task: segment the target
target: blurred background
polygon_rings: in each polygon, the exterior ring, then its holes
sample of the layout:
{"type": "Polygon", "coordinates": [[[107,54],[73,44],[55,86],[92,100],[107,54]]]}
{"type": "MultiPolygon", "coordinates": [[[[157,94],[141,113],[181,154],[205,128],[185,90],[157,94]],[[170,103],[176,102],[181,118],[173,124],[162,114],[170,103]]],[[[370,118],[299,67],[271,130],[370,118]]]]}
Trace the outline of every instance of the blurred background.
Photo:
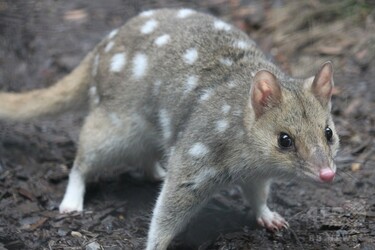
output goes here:
{"type": "MultiPolygon", "coordinates": [[[[108,0],[104,1],[78,0],[73,1],[37,0],[22,1],[0,0],[0,91],[22,91],[49,86],[72,70],[89,51],[107,34],[143,10],[168,7],[187,7],[217,16],[241,29],[254,39],[267,56],[286,72],[297,77],[311,77],[324,61],[333,60],[335,68],[335,84],[333,100],[333,114],[341,140],[341,150],[337,158],[338,176],[332,186],[318,186],[308,183],[275,183],[269,204],[289,221],[291,228],[275,234],[270,233],[256,227],[251,215],[251,207],[243,203],[238,188],[221,191],[190,224],[188,228],[173,244],[172,249],[367,249],[375,249],[375,39],[375,0],[258,0],[204,0],[200,1],[144,0],[108,0]]],[[[19,124],[0,121],[0,249],[142,249],[151,213],[160,185],[133,179],[126,175],[96,183],[90,186],[86,197],[86,212],[70,216],[58,214],[57,208],[65,189],[69,169],[74,158],[79,130],[84,114],[78,111],[60,117],[19,124]]]]}

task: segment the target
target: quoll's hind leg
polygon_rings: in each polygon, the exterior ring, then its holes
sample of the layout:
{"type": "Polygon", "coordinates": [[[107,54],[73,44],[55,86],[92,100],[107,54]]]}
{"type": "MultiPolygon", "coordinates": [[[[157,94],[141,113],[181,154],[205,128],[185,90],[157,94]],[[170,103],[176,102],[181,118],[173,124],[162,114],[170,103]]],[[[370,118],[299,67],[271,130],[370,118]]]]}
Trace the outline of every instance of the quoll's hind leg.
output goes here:
{"type": "Polygon", "coordinates": [[[289,225],[283,217],[276,212],[270,210],[267,205],[267,200],[271,183],[271,180],[255,180],[251,179],[243,182],[240,185],[242,189],[243,193],[245,197],[244,197],[254,210],[258,224],[261,226],[266,228],[271,231],[277,231],[283,228],[287,228],[289,225]]]}
{"type": "Polygon", "coordinates": [[[88,116],[81,130],[78,152],[74,164],[73,168],[70,173],[68,185],[60,207],[60,212],[64,213],[83,210],[83,204],[85,188],[85,182],[87,178],[99,176],[101,171],[106,172],[110,171],[110,167],[121,165],[125,158],[135,150],[133,145],[142,144],[135,141],[137,137],[137,132],[134,128],[140,128],[136,121],[134,122],[130,117],[126,117],[124,114],[120,117],[113,113],[109,113],[99,109],[96,109],[88,116]]]}
{"type": "Polygon", "coordinates": [[[111,145],[111,140],[115,135],[112,124],[110,124],[109,120],[103,113],[98,110],[94,110],[86,119],[81,131],[77,155],[69,177],[67,188],[59,208],[61,214],[76,211],[82,211],[83,207],[85,188],[85,183],[88,176],[95,174],[95,171],[99,171],[100,164],[105,162],[105,159],[109,159],[109,150],[105,148],[107,146],[114,148],[115,145],[111,145]]]}
{"type": "Polygon", "coordinates": [[[85,188],[85,178],[84,176],[76,165],[74,165],[72,170],[71,171],[69,176],[69,180],[67,188],[65,192],[64,197],[60,205],[59,209],[60,213],[67,213],[75,211],[82,211],[83,209],[83,203],[85,188]]]}

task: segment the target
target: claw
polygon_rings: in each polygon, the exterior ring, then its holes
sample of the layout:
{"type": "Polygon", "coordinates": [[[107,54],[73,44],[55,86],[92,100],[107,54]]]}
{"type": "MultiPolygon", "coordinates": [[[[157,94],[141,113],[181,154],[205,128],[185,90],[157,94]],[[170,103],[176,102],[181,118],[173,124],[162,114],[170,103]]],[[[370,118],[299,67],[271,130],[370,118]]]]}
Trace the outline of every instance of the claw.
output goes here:
{"type": "Polygon", "coordinates": [[[265,225],[262,219],[263,218],[258,218],[257,221],[260,226],[265,227],[265,225]]]}
{"type": "Polygon", "coordinates": [[[279,230],[284,228],[287,229],[289,228],[289,225],[284,218],[279,215],[278,213],[270,211],[267,206],[258,217],[257,220],[258,224],[263,227],[273,232],[278,232],[279,230]]]}

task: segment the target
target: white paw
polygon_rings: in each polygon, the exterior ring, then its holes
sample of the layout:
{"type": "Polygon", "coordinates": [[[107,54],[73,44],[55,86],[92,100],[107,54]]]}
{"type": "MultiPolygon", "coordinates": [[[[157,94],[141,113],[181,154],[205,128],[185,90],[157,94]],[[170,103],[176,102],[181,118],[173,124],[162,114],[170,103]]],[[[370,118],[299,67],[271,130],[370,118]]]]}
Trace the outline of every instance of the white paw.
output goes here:
{"type": "Polygon", "coordinates": [[[68,213],[77,211],[81,211],[83,210],[83,206],[85,187],[84,179],[83,178],[79,171],[73,169],[70,174],[68,185],[64,196],[63,200],[60,205],[59,208],[60,213],[68,213]]]}
{"type": "Polygon", "coordinates": [[[76,198],[78,197],[64,197],[63,201],[62,202],[59,207],[59,212],[62,213],[79,212],[83,211],[83,198],[81,199],[71,199],[72,198],[76,198]],[[67,198],[71,198],[69,199],[67,198]]]}
{"type": "Polygon", "coordinates": [[[260,213],[257,217],[257,221],[259,225],[273,232],[277,231],[283,228],[287,229],[289,226],[288,222],[281,216],[276,212],[271,211],[266,205],[260,212],[260,213]]]}

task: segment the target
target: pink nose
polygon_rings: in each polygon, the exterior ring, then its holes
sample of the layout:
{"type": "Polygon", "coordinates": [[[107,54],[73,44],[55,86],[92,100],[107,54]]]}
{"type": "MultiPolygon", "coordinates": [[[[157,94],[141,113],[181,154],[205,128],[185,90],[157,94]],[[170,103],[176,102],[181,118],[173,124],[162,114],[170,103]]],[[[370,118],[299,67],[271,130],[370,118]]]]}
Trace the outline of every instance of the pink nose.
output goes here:
{"type": "Polygon", "coordinates": [[[323,168],[322,170],[321,168],[319,175],[321,180],[325,182],[332,182],[335,176],[335,172],[333,171],[329,168],[323,168]]]}

